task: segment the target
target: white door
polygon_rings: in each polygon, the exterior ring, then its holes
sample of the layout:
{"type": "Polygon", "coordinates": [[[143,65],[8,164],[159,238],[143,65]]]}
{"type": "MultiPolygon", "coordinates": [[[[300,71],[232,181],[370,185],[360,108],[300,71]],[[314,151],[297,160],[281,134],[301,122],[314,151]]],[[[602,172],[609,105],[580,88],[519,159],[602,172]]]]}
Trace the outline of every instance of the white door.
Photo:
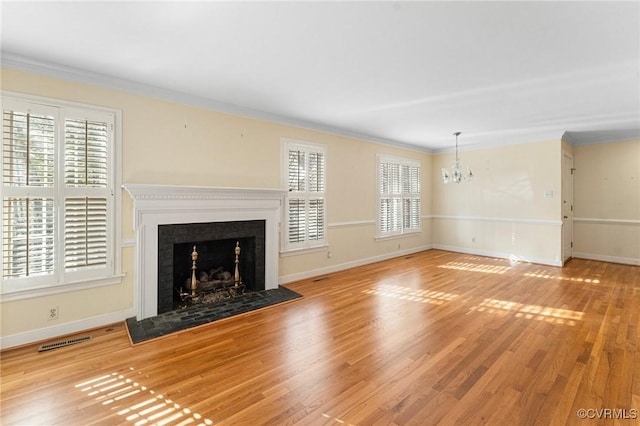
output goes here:
{"type": "Polygon", "coordinates": [[[573,243],[573,162],[573,158],[571,154],[564,151],[562,161],[562,246],[562,250],[563,264],[572,257],[573,243]]]}

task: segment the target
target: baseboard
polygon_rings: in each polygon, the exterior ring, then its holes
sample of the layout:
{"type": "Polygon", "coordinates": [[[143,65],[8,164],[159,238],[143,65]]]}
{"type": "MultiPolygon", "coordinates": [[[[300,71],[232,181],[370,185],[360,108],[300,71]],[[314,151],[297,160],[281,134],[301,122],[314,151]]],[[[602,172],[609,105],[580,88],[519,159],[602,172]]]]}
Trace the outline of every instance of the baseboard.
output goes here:
{"type": "Polygon", "coordinates": [[[285,284],[301,280],[349,269],[356,267],[390,259],[415,253],[431,249],[433,245],[423,245],[423,246],[402,250],[362,259],[312,270],[299,273],[282,276],[279,279],[279,284],[285,284]]]}
{"type": "Polygon", "coordinates": [[[571,257],[583,259],[602,261],[606,262],[624,264],[631,265],[640,266],[640,259],[604,255],[598,254],[578,252],[573,252],[571,257]]]}
{"type": "Polygon", "coordinates": [[[473,249],[465,247],[449,246],[448,245],[434,244],[433,248],[442,250],[475,255],[506,259],[515,261],[539,264],[553,266],[562,266],[563,264],[561,260],[550,259],[546,258],[533,258],[520,256],[508,253],[504,253],[486,250],[473,249]]]}
{"type": "Polygon", "coordinates": [[[120,311],[76,321],[38,329],[12,335],[0,337],[0,350],[42,341],[99,327],[122,321],[136,315],[132,308],[128,310],[120,311]]]}

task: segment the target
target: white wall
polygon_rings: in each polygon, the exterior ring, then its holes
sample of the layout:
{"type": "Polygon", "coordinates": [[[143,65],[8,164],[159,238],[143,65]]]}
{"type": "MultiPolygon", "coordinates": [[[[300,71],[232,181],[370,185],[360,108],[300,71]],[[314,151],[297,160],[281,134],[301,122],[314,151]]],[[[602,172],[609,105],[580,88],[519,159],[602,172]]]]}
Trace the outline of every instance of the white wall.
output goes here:
{"type": "Polygon", "coordinates": [[[561,140],[461,151],[459,155],[462,162],[470,166],[475,178],[470,182],[443,184],[440,174],[442,167],[449,167],[454,161],[454,153],[435,155],[433,163],[433,246],[455,251],[508,258],[553,265],[561,265],[561,140]]]}
{"type": "MultiPolygon", "coordinates": [[[[401,239],[379,241],[375,239],[376,154],[386,154],[419,160],[422,164],[424,196],[429,200],[431,184],[431,154],[387,146],[360,140],[205,109],[10,69],[2,69],[1,80],[3,90],[97,105],[121,110],[123,119],[123,183],[137,183],[255,188],[281,188],[281,138],[288,138],[327,145],[327,212],[329,247],[325,250],[280,258],[280,281],[284,282],[421,250],[431,247],[430,219],[430,202],[424,202],[422,214],[425,218],[422,233],[401,239]]],[[[122,253],[124,278],[119,285],[0,303],[2,346],[6,347],[98,326],[133,316],[133,283],[134,233],[132,219],[133,205],[128,193],[122,192],[122,253]],[[59,320],[47,321],[48,307],[59,307],[59,320]]]]}
{"type": "Polygon", "coordinates": [[[640,140],[577,146],[573,148],[575,173],[574,178],[574,257],[640,265],[640,140]]]}

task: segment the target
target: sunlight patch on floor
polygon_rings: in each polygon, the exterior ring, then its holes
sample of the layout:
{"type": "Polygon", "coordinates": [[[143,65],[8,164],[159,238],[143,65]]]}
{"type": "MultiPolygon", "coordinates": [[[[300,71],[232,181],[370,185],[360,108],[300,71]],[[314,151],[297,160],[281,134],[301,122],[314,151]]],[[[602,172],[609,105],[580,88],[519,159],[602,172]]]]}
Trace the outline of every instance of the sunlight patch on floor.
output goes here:
{"type": "Polygon", "coordinates": [[[555,324],[574,326],[578,320],[582,320],[584,316],[584,312],[536,305],[530,305],[509,301],[493,299],[484,299],[483,302],[469,309],[472,311],[483,312],[503,316],[507,314],[515,312],[516,317],[521,318],[537,320],[555,324]]]}
{"type": "MultiPolygon", "coordinates": [[[[206,426],[214,424],[211,420],[203,418],[201,415],[179,405],[133,380],[115,372],[85,381],[76,385],[75,388],[92,397],[104,406],[125,403],[125,407],[119,410],[117,414],[124,417],[126,421],[131,422],[136,426],[140,426],[148,424],[159,425],[173,424],[181,426],[185,425],[206,426]],[[134,396],[139,398],[141,396],[146,399],[126,407],[126,400],[134,396]]],[[[129,371],[135,371],[131,367],[129,371]]]]}
{"type": "Polygon", "coordinates": [[[567,277],[559,275],[552,275],[545,272],[547,271],[541,271],[539,272],[529,273],[525,273],[524,276],[527,277],[539,278],[543,279],[554,280],[570,281],[575,282],[582,282],[590,284],[600,284],[600,279],[595,279],[576,277],[567,277]]]}
{"type": "Polygon", "coordinates": [[[329,415],[325,413],[322,413],[322,416],[325,418],[335,421],[336,423],[343,424],[349,426],[354,426],[354,425],[345,421],[344,420],[332,417],[329,415]]]}
{"type": "Polygon", "coordinates": [[[509,266],[494,265],[488,264],[483,264],[464,262],[450,262],[438,266],[439,268],[460,270],[464,271],[477,272],[489,273],[496,274],[504,274],[512,268],[509,266]]]}
{"type": "Polygon", "coordinates": [[[418,289],[386,284],[382,284],[374,288],[363,290],[363,293],[385,296],[403,300],[440,305],[448,301],[452,301],[458,297],[458,295],[439,291],[431,291],[423,289],[418,289]]]}

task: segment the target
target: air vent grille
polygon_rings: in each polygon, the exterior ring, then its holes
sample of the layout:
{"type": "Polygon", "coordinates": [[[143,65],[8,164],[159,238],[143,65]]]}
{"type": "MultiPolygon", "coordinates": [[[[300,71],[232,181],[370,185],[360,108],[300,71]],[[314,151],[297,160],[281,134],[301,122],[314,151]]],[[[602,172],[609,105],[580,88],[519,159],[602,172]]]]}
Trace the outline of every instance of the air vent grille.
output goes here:
{"type": "Polygon", "coordinates": [[[69,346],[75,344],[84,342],[90,340],[92,336],[86,336],[82,337],[76,338],[49,344],[41,345],[37,352],[42,352],[55,349],[62,347],[69,346]]]}

